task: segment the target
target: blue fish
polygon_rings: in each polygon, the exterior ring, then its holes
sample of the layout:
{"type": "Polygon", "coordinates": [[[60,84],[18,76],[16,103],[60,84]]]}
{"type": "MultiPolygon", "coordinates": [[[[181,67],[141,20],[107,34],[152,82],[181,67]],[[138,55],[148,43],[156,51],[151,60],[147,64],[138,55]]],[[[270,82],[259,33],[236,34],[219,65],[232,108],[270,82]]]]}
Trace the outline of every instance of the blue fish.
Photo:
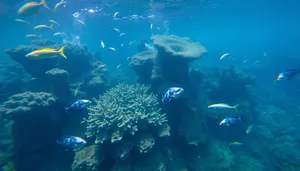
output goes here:
{"type": "Polygon", "coordinates": [[[80,99],[81,100],[77,100],[72,102],[67,106],[69,107],[65,107],[66,112],[70,111],[68,110],[79,111],[83,109],[92,103],[91,102],[90,100],[80,99]]]}
{"type": "Polygon", "coordinates": [[[236,116],[234,117],[228,117],[222,120],[219,124],[220,126],[224,125],[227,126],[231,126],[242,121],[243,121],[243,116],[236,116]]]}
{"type": "Polygon", "coordinates": [[[68,136],[61,138],[62,139],[56,141],[57,143],[58,144],[67,149],[72,149],[81,148],[85,147],[86,143],[86,142],[83,138],[74,136],[68,136]]]}
{"type": "Polygon", "coordinates": [[[287,70],[281,73],[277,76],[277,81],[284,80],[290,80],[300,73],[300,69],[289,69],[291,70],[287,70]]]}
{"type": "Polygon", "coordinates": [[[162,99],[162,103],[166,104],[170,104],[180,96],[184,91],[184,89],[179,87],[172,87],[170,88],[163,94],[162,99]]]}

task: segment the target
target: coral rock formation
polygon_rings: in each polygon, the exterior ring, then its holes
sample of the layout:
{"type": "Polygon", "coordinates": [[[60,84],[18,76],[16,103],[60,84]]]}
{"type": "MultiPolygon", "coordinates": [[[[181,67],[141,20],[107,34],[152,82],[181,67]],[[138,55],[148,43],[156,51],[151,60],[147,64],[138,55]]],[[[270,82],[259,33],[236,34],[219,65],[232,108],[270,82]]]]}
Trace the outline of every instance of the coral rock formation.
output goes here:
{"type": "Polygon", "coordinates": [[[98,169],[98,167],[101,161],[104,160],[104,154],[102,149],[97,145],[91,145],[93,146],[86,147],[81,150],[76,152],[74,160],[72,164],[72,170],[77,171],[87,170],[90,171],[97,171],[98,169]]]}
{"type": "Polygon", "coordinates": [[[62,99],[67,99],[66,102],[70,96],[69,76],[69,73],[66,71],[62,69],[55,68],[46,72],[46,75],[50,82],[51,88],[52,93],[56,98],[65,101],[62,99]]]}
{"type": "Polygon", "coordinates": [[[158,49],[158,53],[156,63],[160,70],[163,78],[165,81],[170,82],[176,83],[182,85],[186,85],[190,87],[189,71],[189,67],[188,62],[194,60],[198,59],[207,53],[207,51],[201,44],[193,42],[188,38],[182,38],[175,36],[171,36],[155,35],[151,37],[151,39],[155,47],[158,49]]]}
{"type": "Polygon", "coordinates": [[[51,94],[43,92],[36,93],[30,92],[24,92],[26,93],[17,94],[10,97],[9,96],[9,100],[4,103],[3,104],[0,110],[0,111],[4,116],[9,118],[13,117],[17,117],[17,115],[26,113],[30,112],[39,108],[46,108],[54,104],[55,103],[55,99],[51,94]]]}
{"type": "Polygon", "coordinates": [[[148,84],[146,83],[151,83],[151,79],[155,60],[157,55],[157,52],[154,50],[147,50],[149,51],[144,51],[139,53],[132,57],[132,59],[129,65],[136,73],[139,77],[139,80],[143,83],[148,84]]]}

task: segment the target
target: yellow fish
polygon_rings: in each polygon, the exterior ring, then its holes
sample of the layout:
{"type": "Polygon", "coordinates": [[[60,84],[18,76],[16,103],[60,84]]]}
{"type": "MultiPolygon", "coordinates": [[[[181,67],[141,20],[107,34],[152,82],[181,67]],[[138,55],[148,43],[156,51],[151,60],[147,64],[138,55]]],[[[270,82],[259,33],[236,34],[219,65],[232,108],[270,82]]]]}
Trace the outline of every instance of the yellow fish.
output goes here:
{"type": "Polygon", "coordinates": [[[116,51],[116,49],[112,47],[107,48],[112,51],[116,51]]]}
{"type": "Polygon", "coordinates": [[[57,50],[50,48],[46,48],[39,50],[34,51],[26,55],[26,58],[31,59],[41,59],[56,58],[58,54],[59,55],[60,55],[66,59],[67,59],[67,58],[64,53],[65,46],[62,47],[62,48],[57,51],[57,50]]]}
{"type": "Polygon", "coordinates": [[[267,54],[266,51],[265,53],[264,51],[263,54],[266,58],[267,54]]]}
{"type": "Polygon", "coordinates": [[[79,83],[78,85],[74,92],[74,96],[76,97],[80,88],[81,85],[79,83]]]}
{"type": "Polygon", "coordinates": [[[253,125],[251,125],[247,128],[246,133],[247,134],[251,133],[252,129],[253,129],[253,125]]]}
{"type": "Polygon", "coordinates": [[[97,71],[102,68],[106,66],[107,65],[101,64],[103,65],[99,65],[96,69],[96,71],[97,71]]]}
{"type": "Polygon", "coordinates": [[[232,146],[239,146],[243,145],[243,143],[237,142],[230,142],[229,145],[232,146]]]}
{"type": "Polygon", "coordinates": [[[31,23],[21,19],[15,19],[16,22],[21,22],[22,23],[29,24],[31,23]]]}
{"type": "Polygon", "coordinates": [[[38,13],[41,6],[43,6],[50,10],[51,9],[47,6],[46,1],[47,0],[41,0],[41,2],[40,3],[34,2],[29,2],[20,7],[18,11],[18,15],[21,16],[30,16],[38,13]]]}
{"type": "Polygon", "coordinates": [[[130,42],[129,41],[129,46],[136,42],[135,40],[130,42]]]}
{"type": "Polygon", "coordinates": [[[126,35],[128,33],[121,33],[119,36],[121,37],[122,36],[126,35]]]}
{"type": "Polygon", "coordinates": [[[40,31],[48,29],[54,30],[53,25],[52,23],[50,26],[44,25],[39,25],[33,28],[35,29],[33,30],[40,31]]]}
{"type": "Polygon", "coordinates": [[[65,4],[67,3],[63,1],[58,3],[57,3],[54,8],[54,12],[56,12],[59,7],[64,4],[65,4]]]}
{"type": "Polygon", "coordinates": [[[34,34],[29,34],[24,37],[28,38],[32,38],[32,39],[36,38],[40,38],[42,37],[34,34]]]}
{"type": "Polygon", "coordinates": [[[54,36],[60,36],[65,37],[67,35],[63,32],[57,32],[52,35],[54,36]]]}
{"type": "Polygon", "coordinates": [[[57,21],[52,20],[50,20],[48,21],[56,25],[60,26],[61,25],[56,22],[57,21]]]}
{"type": "Polygon", "coordinates": [[[120,12],[115,12],[117,13],[114,13],[113,17],[116,18],[119,13],[120,12]]]}

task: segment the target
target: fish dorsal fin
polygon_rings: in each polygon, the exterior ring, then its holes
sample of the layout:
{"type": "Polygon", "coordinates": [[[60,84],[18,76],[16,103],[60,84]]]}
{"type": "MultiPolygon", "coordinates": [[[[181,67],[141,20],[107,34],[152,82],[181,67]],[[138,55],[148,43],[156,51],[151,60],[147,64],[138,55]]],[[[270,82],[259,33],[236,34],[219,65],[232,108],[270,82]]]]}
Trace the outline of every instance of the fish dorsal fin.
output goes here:
{"type": "Polygon", "coordinates": [[[75,101],[71,101],[68,105],[69,108],[73,103],[74,103],[79,100],[73,100],[75,101]]]}
{"type": "Polygon", "coordinates": [[[44,50],[55,50],[51,48],[43,48],[45,49],[41,49],[44,50]]]}

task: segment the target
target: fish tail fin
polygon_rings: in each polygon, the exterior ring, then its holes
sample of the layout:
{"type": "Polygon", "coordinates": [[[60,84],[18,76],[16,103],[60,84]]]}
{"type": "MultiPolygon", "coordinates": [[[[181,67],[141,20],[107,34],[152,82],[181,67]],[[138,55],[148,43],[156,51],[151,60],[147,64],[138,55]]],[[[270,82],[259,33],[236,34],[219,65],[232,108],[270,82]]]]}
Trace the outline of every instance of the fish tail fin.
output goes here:
{"type": "Polygon", "coordinates": [[[51,10],[46,3],[46,0],[41,0],[40,4],[43,5],[43,6],[51,11],[51,10]]]}
{"type": "Polygon", "coordinates": [[[61,141],[57,140],[56,141],[55,140],[56,144],[61,144],[61,141]]]}
{"type": "Polygon", "coordinates": [[[60,55],[66,59],[67,59],[67,58],[64,53],[65,46],[63,46],[63,47],[58,50],[60,51],[58,51],[60,55]]]}
{"type": "Polygon", "coordinates": [[[48,27],[52,30],[54,30],[54,24],[52,24],[48,27]]]}
{"type": "Polygon", "coordinates": [[[244,121],[245,120],[245,116],[244,115],[240,115],[238,118],[240,119],[238,120],[244,121]]]}
{"type": "Polygon", "coordinates": [[[238,108],[239,104],[237,104],[233,106],[233,109],[237,112],[239,112],[238,108]]]}

